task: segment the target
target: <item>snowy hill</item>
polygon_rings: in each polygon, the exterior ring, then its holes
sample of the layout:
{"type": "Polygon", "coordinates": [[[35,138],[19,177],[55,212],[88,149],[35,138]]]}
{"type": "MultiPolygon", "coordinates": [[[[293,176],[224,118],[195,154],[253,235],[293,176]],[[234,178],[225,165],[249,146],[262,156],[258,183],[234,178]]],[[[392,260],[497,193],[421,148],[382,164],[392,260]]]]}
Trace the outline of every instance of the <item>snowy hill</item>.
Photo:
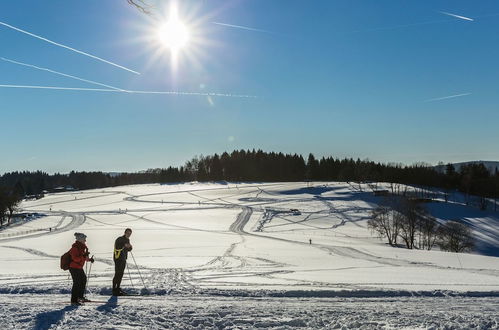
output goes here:
{"type": "Polygon", "coordinates": [[[372,235],[367,228],[369,213],[380,201],[367,186],[329,183],[301,183],[141,185],[51,194],[41,200],[23,202],[24,211],[46,215],[0,232],[0,311],[7,316],[7,327],[67,328],[83,325],[88,328],[141,326],[145,328],[170,327],[229,328],[278,327],[299,328],[322,327],[453,327],[481,326],[485,328],[499,325],[499,213],[482,212],[458,203],[430,202],[429,209],[440,221],[461,220],[471,225],[477,239],[478,250],[472,254],[459,254],[437,251],[422,251],[391,247],[372,235]],[[59,258],[73,243],[75,230],[88,235],[87,244],[96,261],[90,270],[89,297],[99,302],[80,307],[93,315],[91,321],[64,304],[69,301],[70,281],[67,273],[59,269],[59,258]],[[126,227],[132,227],[133,258],[128,259],[129,270],[122,283],[130,292],[148,294],[137,297],[110,297],[110,286],[114,268],[111,258],[113,243],[126,227]]]}

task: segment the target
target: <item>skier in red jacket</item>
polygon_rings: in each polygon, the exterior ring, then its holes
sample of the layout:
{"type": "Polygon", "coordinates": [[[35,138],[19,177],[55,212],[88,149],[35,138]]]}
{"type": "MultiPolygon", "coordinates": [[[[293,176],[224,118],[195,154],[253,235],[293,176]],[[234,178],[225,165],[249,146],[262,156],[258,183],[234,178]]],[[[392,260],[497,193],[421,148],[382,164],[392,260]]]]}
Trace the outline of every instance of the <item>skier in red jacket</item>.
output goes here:
{"type": "Polygon", "coordinates": [[[94,262],[94,258],[89,258],[89,254],[88,249],[85,243],[86,241],[86,235],[82,233],[75,233],[76,242],[72,246],[70,250],[71,260],[69,271],[70,271],[73,281],[71,296],[71,304],[77,305],[81,305],[81,302],[89,301],[84,298],[84,293],[87,280],[83,267],[86,261],[94,262]]]}

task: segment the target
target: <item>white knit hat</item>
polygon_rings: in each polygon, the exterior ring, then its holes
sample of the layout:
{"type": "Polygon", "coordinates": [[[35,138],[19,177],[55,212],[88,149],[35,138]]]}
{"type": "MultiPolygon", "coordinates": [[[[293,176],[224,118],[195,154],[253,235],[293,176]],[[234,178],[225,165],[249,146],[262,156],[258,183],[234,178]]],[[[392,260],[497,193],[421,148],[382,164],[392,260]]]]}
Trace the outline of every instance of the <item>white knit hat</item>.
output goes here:
{"type": "Polygon", "coordinates": [[[75,234],[74,232],[74,235],[76,239],[76,240],[81,241],[81,240],[85,240],[87,236],[85,234],[76,232],[75,234]]]}

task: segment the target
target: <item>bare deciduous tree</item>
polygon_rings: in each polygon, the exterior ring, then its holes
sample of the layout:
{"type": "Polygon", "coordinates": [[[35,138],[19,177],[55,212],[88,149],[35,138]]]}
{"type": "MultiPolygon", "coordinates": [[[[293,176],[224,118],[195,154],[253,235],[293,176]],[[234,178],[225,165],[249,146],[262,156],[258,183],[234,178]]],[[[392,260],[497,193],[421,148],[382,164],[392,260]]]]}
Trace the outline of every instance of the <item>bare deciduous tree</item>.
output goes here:
{"type": "Polygon", "coordinates": [[[368,220],[368,226],[372,231],[377,232],[380,237],[386,237],[390,245],[397,245],[397,237],[399,236],[400,226],[400,215],[394,210],[393,206],[394,198],[389,198],[384,200],[382,205],[373,210],[371,214],[371,219],[368,220]]]}
{"type": "Polygon", "coordinates": [[[368,228],[372,231],[377,233],[381,237],[387,237],[389,245],[393,245],[391,229],[390,222],[390,209],[386,207],[381,206],[374,209],[371,213],[371,217],[368,221],[368,228]]]}
{"type": "Polygon", "coordinates": [[[423,249],[431,250],[436,243],[438,236],[439,229],[439,225],[434,217],[426,213],[426,209],[424,214],[420,217],[418,232],[419,240],[418,248],[423,249]]]}
{"type": "Polygon", "coordinates": [[[421,206],[416,201],[403,198],[399,202],[397,211],[401,214],[400,221],[401,222],[400,227],[400,235],[406,245],[407,249],[413,249],[415,241],[417,230],[419,226],[419,222],[421,217],[421,214],[425,213],[421,206]]]}
{"type": "Polygon", "coordinates": [[[440,234],[440,240],[439,244],[442,249],[446,251],[457,252],[463,252],[472,250],[474,246],[474,241],[471,229],[464,224],[456,221],[451,221],[441,227],[440,234]]]}
{"type": "Polygon", "coordinates": [[[20,202],[20,197],[10,189],[8,189],[5,187],[0,187],[0,226],[3,226],[4,222],[7,222],[7,224],[10,224],[12,217],[18,206],[20,202]]]}
{"type": "Polygon", "coordinates": [[[144,0],[127,0],[128,3],[134,6],[141,11],[146,14],[151,14],[152,6],[149,4],[144,0]]]}
{"type": "Polygon", "coordinates": [[[377,233],[379,236],[387,239],[390,245],[397,245],[397,238],[401,237],[408,249],[424,249],[431,250],[436,243],[438,236],[438,232],[439,225],[435,218],[431,216],[423,205],[416,199],[409,199],[399,196],[392,196],[384,199],[381,205],[372,211],[371,217],[368,221],[368,228],[377,233]]]}

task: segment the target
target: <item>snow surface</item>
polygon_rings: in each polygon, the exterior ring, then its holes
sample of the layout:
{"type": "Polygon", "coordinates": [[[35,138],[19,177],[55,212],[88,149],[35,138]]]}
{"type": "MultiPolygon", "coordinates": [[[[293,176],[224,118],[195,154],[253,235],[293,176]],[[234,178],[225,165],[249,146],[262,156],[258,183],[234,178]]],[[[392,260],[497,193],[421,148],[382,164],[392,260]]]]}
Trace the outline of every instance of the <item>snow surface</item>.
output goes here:
{"type": "Polygon", "coordinates": [[[367,230],[368,213],[382,200],[374,196],[368,185],[327,182],[314,183],[193,183],[169,185],[152,184],[50,194],[39,200],[22,202],[23,211],[38,214],[27,221],[0,231],[0,310],[7,328],[183,328],[249,328],[264,327],[287,328],[497,328],[499,324],[499,213],[485,212],[457,203],[430,202],[429,209],[440,221],[461,220],[471,225],[477,238],[477,251],[471,254],[412,250],[391,247],[367,230]],[[59,269],[59,258],[73,243],[75,230],[88,235],[87,244],[96,261],[89,271],[88,297],[98,302],[75,308],[67,306],[71,284],[68,273],[59,269]],[[115,268],[111,258],[114,241],[127,227],[134,229],[131,241],[134,247],[122,285],[128,292],[148,294],[135,297],[110,298],[110,287],[115,268]]]}

